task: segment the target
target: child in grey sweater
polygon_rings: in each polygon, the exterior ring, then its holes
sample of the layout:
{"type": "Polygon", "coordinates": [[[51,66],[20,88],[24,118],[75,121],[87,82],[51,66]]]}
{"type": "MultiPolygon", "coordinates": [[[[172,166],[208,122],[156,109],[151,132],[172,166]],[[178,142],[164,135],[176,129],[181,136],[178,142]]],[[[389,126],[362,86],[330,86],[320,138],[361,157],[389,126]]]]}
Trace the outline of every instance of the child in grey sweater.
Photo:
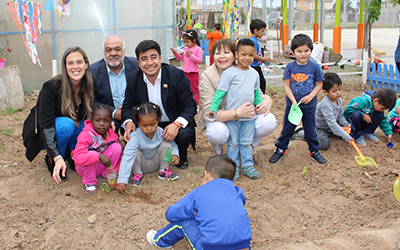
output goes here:
{"type": "Polygon", "coordinates": [[[323,82],[323,92],[325,96],[317,106],[316,115],[316,121],[317,139],[319,143],[322,150],[327,150],[330,146],[329,137],[332,136],[340,137],[348,143],[353,139],[351,136],[346,133],[342,127],[346,127],[352,129],[350,124],[343,115],[343,109],[342,100],[340,99],[342,92],[342,82],[339,76],[335,73],[326,73],[324,76],[325,80],[323,82]]]}

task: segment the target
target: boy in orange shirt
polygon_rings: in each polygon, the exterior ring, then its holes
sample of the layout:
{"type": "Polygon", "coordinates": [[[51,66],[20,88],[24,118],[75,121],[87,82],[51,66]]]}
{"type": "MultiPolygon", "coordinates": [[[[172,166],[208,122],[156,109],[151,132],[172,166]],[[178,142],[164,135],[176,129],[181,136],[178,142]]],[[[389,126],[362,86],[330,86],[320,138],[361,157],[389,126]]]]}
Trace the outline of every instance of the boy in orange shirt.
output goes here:
{"type": "MultiPolygon", "coordinates": [[[[208,51],[211,51],[212,46],[214,42],[219,40],[223,38],[223,36],[220,32],[221,26],[219,23],[215,23],[213,27],[214,27],[214,31],[210,33],[211,32],[207,31],[207,39],[211,40],[210,41],[208,49],[208,51]]],[[[210,66],[212,65],[214,61],[213,60],[213,55],[210,55],[210,66]]]]}

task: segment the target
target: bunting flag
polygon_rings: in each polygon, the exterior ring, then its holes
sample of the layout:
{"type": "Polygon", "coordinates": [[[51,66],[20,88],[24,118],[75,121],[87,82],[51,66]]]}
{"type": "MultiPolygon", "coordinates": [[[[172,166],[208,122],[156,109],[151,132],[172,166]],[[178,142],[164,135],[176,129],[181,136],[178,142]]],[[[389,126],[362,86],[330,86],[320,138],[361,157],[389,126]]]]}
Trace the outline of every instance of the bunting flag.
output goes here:
{"type": "Polygon", "coordinates": [[[38,40],[38,35],[42,33],[42,29],[41,4],[33,2],[17,0],[13,2],[7,2],[8,9],[20,31],[22,37],[31,59],[34,64],[38,63],[40,67],[41,65],[36,47],[38,40]],[[23,28],[25,32],[25,37],[23,32],[23,28]]]}
{"type": "MultiPolygon", "coordinates": [[[[252,18],[252,12],[253,4],[253,0],[247,0],[247,3],[245,5],[246,11],[246,15],[247,23],[249,27],[248,31],[249,30],[250,31],[250,25],[252,18]]],[[[250,36],[250,32],[249,33],[250,36]]]]}
{"type": "Polygon", "coordinates": [[[238,0],[235,0],[234,5],[234,30],[235,38],[235,42],[238,43],[239,39],[239,15],[238,0]]]}
{"type": "Polygon", "coordinates": [[[68,16],[71,14],[70,5],[70,0],[53,0],[54,2],[54,9],[56,9],[61,17],[68,16]]]}

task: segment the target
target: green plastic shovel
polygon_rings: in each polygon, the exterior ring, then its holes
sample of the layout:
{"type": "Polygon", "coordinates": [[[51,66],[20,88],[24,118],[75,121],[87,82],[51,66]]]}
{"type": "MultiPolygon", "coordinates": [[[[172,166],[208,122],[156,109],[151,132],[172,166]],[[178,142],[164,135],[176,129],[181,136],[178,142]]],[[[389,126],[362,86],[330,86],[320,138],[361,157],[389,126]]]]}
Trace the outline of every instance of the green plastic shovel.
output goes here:
{"type": "Polygon", "coordinates": [[[193,27],[193,29],[204,29],[209,31],[213,31],[209,29],[204,27],[204,26],[201,25],[201,23],[196,23],[193,27]]]}
{"type": "Polygon", "coordinates": [[[301,99],[297,104],[297,105],[292,104],[290,111],[288,115],[288,118],[289,122],[296,126],[300,124],[303,114],[299,106],[301,103],[301,99]]]}

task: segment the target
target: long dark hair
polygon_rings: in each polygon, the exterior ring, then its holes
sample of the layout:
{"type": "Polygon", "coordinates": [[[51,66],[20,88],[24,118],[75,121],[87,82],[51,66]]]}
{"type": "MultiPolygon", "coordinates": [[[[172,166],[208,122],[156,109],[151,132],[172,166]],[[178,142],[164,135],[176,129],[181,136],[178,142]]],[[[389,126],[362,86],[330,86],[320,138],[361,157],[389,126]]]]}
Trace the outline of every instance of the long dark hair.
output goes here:
{"type": "Polygon", "coordinates": [[[94,97],[93,92],[93,80],[90,68],[90,65],[88,57],[83,49],[77,46],[74,46],[67,49],[64,54],[62,58],[62,69],[60,74],[55,77],[61,81],[60,97],[61,95],[61,113],[65,116],[70,117],[74,122],[77,127],[79,127],[79,122],[76,111],[76,105],[74,101],[73,93],[72,88],[72,84],[67,73],[66,63],[66,59],[68,55],[74,52],[78,52],[81,53],[87,66],[88,66],[84,75],[80,82],[79,96],[81,97],[83,106],[83,118],[90,118],[92,110],[92,105],[94,97]]]}

